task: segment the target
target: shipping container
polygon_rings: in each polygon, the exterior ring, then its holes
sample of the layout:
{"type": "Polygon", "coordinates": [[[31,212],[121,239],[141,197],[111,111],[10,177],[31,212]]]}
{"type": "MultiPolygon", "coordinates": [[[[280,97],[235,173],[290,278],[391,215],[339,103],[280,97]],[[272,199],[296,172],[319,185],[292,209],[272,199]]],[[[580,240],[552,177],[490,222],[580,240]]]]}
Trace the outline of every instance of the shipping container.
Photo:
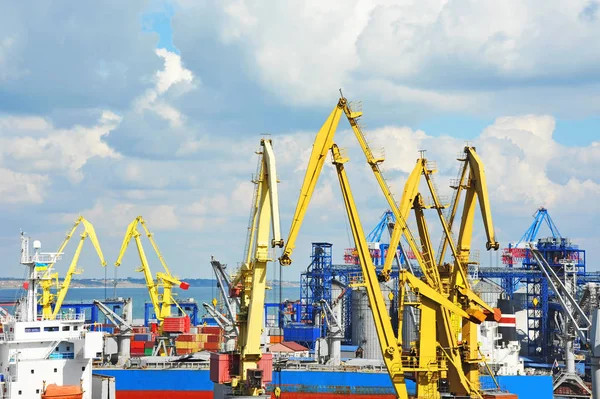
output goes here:
{"type": "Polygon", "coordinates": [[[206,342],[208,343],[204,343],[204,349],[208,351],[215,351],[220,350],[220,348],[221,344],[217,342],[218,343],[210,342],[206,342]]]}
{"type": "Polygon", "coordinates": [[[207,338],[207,342],[212,343],[218,343],[222,341],[222,337],[218,335],[208,335],[207,338]]]}
{"type": "Polygon", "coordinates": [[[303,343],[312,343],[316,341],[321,336],[319,327],[306,326],[300,325],[291,325],[293,326],[284,327],[284,341],[293,341],[303,343]]]}
{"type": "Polygon", "coordinates": [[[189,316],[184,316],[180,317],[168,317],[164,319],[162,327],[164,332],[175,333],[189,333],[190,327],[190,320],[189,316]]]}
{"type": "Polygon", "coordinates": [[[145,342],[141,341],[130,341],[130,348],[133,349],[142,349],[143,351],[145,344],[145,342]]]}
{"type": "Polygon", "coordinates": [[[261,358],[259,362],[258,363],[258,368],[263,371],[263,381],[266,383],[272,382],[273,369],[272,364],[272,354],[270,353],[263,353],[261,358]]]}
{"type": "Polygon", "coordinates": [[[269,339],[271,344],[279,343],[283,342],[283,336],[279,335],[272,335],[268,337],[270,338],[269,339]]]}
{"type": "Polygon", "coordinates": [[[222,335],[223,333],[223,331],[221,327],[215,326],[203,326],[202,329],[202,333],[206,334],[217,335],[222,335]]]}
{"type": "Polygon", "coordinates": [[[195,342],[196,340],[196,336],[193,334],[180,334],[176,339],[176,341],[181,342],[195,342]]]}
{"type": "Polygon", "coordinates": [[[211,353],[210,358],[210,380],[215,383],[221,384],[226,383],[231,381],[230,370],[230,354],[215,353],[211,353]]]}
{"type": "Polygon", "coordinates": [[[200,334],[196,334],[198,343],[199,342],[207,342],[208,340],[208,334],[198,333],[200,334]]]}
{"type": "Polygon", "coordinates": [[[142,333],[144,334],[135,334],[133,340],[136,341],[142,341],[146,342],[149,341],[153,341],[153,337],[152,334],[146,333],[142,333]]]}

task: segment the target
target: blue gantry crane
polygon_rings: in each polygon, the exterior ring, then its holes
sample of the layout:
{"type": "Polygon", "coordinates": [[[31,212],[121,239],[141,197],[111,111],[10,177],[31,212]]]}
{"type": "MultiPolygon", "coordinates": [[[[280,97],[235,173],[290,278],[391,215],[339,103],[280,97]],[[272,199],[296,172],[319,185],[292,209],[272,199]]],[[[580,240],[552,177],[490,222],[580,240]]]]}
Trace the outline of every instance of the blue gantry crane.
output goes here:
{"type": "Polygon", "coordinates": [[[568,260],[574,263],[580,283],[595,281],[599,277],[594,273],[590,274],[586,273],[585,250],[581,249],[568,238],[562,236],[546,208],[540,207],[533,216],[534,220],[519,240],[514,244],[510,244],[503,250],[502,261],[506,267],[502,270],[495,268],[481,268],[479,277],[500,278],[502,287],[508,297],[513,297],[515,293],[520,287],[525,286],[525,291],[523,307],[527,312],[527,329],[528,345],[527,352],[530,356],[545,357],[552,352],[552,343],[551,310],[559,305],[553,299],[555,295],[550,289],[548,280],[541,272],[537,262],[529,246],[531,244],[548,263],[559,275],[563,274],[564,264],[560,261],[568,260]],[[537,238],[541,228],[545,223],[548,227],[551,235],[543,238],[537,238]]]}
{"type": "MultiPolygon", "coordinates": [[[[509,268],[521,265],[526,266],[530,264],[532,256],[526,244],[536,241],[540,228],[545,222],[551,232],[551,236],[543,240],[547,243],[551,237],[552,242],[564,242],[557,227],[550,216],[550,215],[545,207],[538,208],[533,216],[534,220],[524,234],[515,244],[509,243],[508,248],[505,248],[502,256],[503,262],[509,268]]],[[[517,277],[508,276],[502,279],[502,287],[504,291],[511,298],[522,280],[517,277]]]]}

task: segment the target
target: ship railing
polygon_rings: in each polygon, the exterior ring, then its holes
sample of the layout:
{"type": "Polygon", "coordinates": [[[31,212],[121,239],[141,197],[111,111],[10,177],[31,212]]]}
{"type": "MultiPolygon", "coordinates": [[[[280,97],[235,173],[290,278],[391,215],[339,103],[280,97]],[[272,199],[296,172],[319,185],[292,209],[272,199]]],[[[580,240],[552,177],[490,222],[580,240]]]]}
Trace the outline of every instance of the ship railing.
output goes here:
{"type": "MultiPolygon", "coordinates": [[[[147,369],[202,369],[202,370],[211,368],[209,362],[184,362],[162,361],[146,361],[140,366],[134,366],[129,368],[134,369],[142,368],[147,369]]],[[[122,366],[118,366],[119,369],[122,366]]],[[[107,367],[112,367],[110,366],[104,366],[107,367]]]]}
{"type": "Polygon", "coordinates": [[[85,321],[85,313],[66,313],[62,314],[57,314],[55,318],[54,317],[55,320],[64,321],[85,321]]]}
{"type": "Polygon", "coordinates": [[[299,361],[286,361],[283,358],[283,365],[278,365],[274,361],[274,369],[297,370],[324,371],[338,371],[342,372],[347,371],[376,372],[376,373],[388,371],[384,365],[376,365],[372,364],[358,365],[347,365],[343,364],[339,366],[335,366],[313,363],[303,363],[299,361]]]}

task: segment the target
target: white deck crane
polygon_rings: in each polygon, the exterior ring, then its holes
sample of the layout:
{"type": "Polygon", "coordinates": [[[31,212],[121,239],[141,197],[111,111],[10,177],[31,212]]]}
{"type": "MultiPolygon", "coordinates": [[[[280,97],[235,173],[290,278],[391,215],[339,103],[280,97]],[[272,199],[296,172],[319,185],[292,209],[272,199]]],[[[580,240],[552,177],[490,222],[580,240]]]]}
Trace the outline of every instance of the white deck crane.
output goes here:
{"type": "MultiPolygon", "coordinates": [[[[568,259],[561,261],[563,268],[563,280],[559,277],[533,243],[529,243],[529,248],[539,268],[545,276],[562,306],[562,314],[560,326],[561,333],[560,337],[563,345],[566,369],[555,380],[553,386],[555,392],[564,385],[578,394],[591,395],[592,392],[578,375],[575,370],[575,361],[574,342],[577,334],[586,348],[591,346],[593,354],[595,345],[588,335],[592,327],[592,323],[575,298],[577,287],[576,283],[577,269],[574,262],[568,259]]],[[[594,335],[590,334],[593,340],[594,335]]]]}
{"type": "Polygon", "coordinates": [[[235,343],[238,336],[238,331],[234,321],[222,314],[212,305],[207,303],[203,303],[202,305],[210,316],[214,318],[215,322],[224,330],[225,352],[233,351],[235,348],[235,343]]]}
{"type": "Polygon", "coordinates": [[[340,323],[335,314],[332,308],[326,300],[322,299],[320,302],[321,306],[326,318],[328,331],[327,341],[329,356],[328,364],[335,366],[339,366],[341,363],[341,343],[344,337],[344,333],[340,323]]]}
{"type": "Polygon", "coordinates": [[[213,257],[211,257],[211,265],[216,278],[218,287],[223,298],[228,317],[232,321],[236,319],[236,315],[240,305],[240,299],[236,296],[231,296],[231,292],[232,286],[230,277],[226,270],[226,265],[222,263],[213,257]]]}

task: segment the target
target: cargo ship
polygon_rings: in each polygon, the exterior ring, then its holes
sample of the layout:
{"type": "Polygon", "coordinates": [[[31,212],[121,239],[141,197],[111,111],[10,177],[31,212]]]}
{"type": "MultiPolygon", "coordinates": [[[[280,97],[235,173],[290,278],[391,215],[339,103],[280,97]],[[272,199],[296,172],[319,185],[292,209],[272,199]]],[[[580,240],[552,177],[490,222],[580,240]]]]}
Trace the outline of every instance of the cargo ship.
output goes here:
{"type": "Polygon", "coordinates": [[[21,233],[21,254],[20,263],[27,267],[27,277],[23,285],[25,295],[17,303],[14,314],[10,314],[0,307],[0,398],[15,399],[49,399],[53,398],[72,399],[92,399],[92,360],[102,354],[103,336],[101,332],[89,331],[85,319],[85,315],[80,313],[68,313],[52,319],[47,319],[37,313],[37,290],[49,263],[54,263],[60,257],[61,253],[40,253],[41,243],[37,240],[33,242],[33,253],[30,252],[30,239],[21,233]]]}
{"type": "MultiPolygon", "coordinates": [[[[180,356],[148,356],[143,341],[132,341],[130,360],[122,367],[97,367],[94,372],[115,378],[117,399],[155,399],[167,397],[176,397],[180,399],[196,399],[213,398],[214,385],[211,381],[210,352],[216,352],[214,341],[223,340],[218,326],[198,326],[190,333],[180,334],[174,343],[180,356]]],[[[285,357],[275,349],[287,343],[272,335],[266,342],[271,342],[269,350],[274,356],[272,379],[267,384],[267,390],[274,399],[276,387],[280,392],[279,397],[284,399],[315,398],[334,399],[348,397],[360,399],[395,398],[395,392],[383,362],[379,359],[355,358],[353,353],[358,347],[342,346],[342,364],[338,366],[320,364],[315,357],[315,352],[295,343],[285,357]]],[[[481,388],[492,390],[499,388],[517,395],[520,399],[552,398],[553,380],[550,374],[540,374],[532,369],[525,369],[519,355],[520,344],[516,337],[516,324],[512,321],[508,302],[500,300],[498,304],[504,313],[500,323],[486,322],[481,329],[481,348],[495,377],[481,375],[481,388]]],[[[185,323],[170,322],[167,329],[184,329],[185,323]]],[[[414,396],[416,389],[414,382],[407,380],[408,393],[414,396]]],[[[142,339],[147,339],[147,333],[134,334],[142,339]]],[[[368,352],[370,347],[365,345],[366,355],[373,356],[368,352]]],[[[298,335],[294,338],[302,340],[306,338],[298,335]]]]}
{"type": "MultiPolygon", "coordinates": [[[[353,366],[347,366],[336,370],[302,369],[284,369],[273,373],[273,382],[266,386],[275,398],[274,390],[278,386],[281,390],[280,398],[285,399],[320,398],[325,399],[341,399],[347,397],[355,399],[396,399],[395,392],[385,368],[368,368],[353,366]]],[[[208,365],[188,364],[175,360],[159,364],[147,363],[144,369],[127,369],[103,368],[95,370],[95,372],[115,377],[117,399],[155,399],[172,397],[180,399],[212,399],[214,386],[210,379],[208,365]]],[[[519,399],[552,398],[552,377],[548,375],[523,375],[521,376],[497,376],[496,378],[501,388],[517,395],[519,399]]],[[[482,377],[481,382],[483,388],[495,386],[490,377],[482,377]]],[[[408,394],[415,395],[415,386],[413,382],[407,381],[408,394]]]]}
{"type": "MultiPolygon", "coordinates": [[[[298,322],[306,312],[301,303],[287,304],[269,304],[265,306],[284,306],[287,313],[297,316],[296,323],[286,323],[284,328],[277,327],[278,321],[266,316],[263,340],[265,349],[273,354],[273,373],[265,388],[275,398],[276,387],[280,398],[339,398],[348,397],[360,399],[381,398],[395,398],[395,392],[382,359],[373,321],[364,290],[344,291],[343,287],[333,287],[332,298],[347,296],[346,301],[337,301],[334,312],[345,313],[344,304],[351,305],[352,327],[348,329],[354,345],[341,345],[340,365],[330,363],[331,355],[320,353],[318,341],[323,340],[318,326],[298,322]]],[[[157,325],[150,319],[147,327],[133,327],[130,348],[130,357],[122,364],[110,367],[97,367],[94,372],[115,378],[117,399],[155,399],[169,397],[184,399],[213,398],[215,386],[211,380],[210,355],[223,349],[227,340],[226,327],[205,324],[215,322],[207,319],[195,326],[183,316],[173,316],[163,322],[163,334],[171,337],[172,348],[157,349],[157,325]]],[[[481,375],[482,390],[499,388],[517,395],[520,399],[551,398],[553,390],[552,376],[532,369],[525,369],[519,357],[520,345],[517,336],[513,310],[506,301],[498,300],[498,305],[503,316],[498,323],[485,321],[480,330],[481,348],[495,377],[481,375]]],[[[409,394],[416,394],[415,384],[408,379],[407,386],[409,394]]],[[[404,331],[405,341],[409,342],[416,338],[404,331]]]]}

